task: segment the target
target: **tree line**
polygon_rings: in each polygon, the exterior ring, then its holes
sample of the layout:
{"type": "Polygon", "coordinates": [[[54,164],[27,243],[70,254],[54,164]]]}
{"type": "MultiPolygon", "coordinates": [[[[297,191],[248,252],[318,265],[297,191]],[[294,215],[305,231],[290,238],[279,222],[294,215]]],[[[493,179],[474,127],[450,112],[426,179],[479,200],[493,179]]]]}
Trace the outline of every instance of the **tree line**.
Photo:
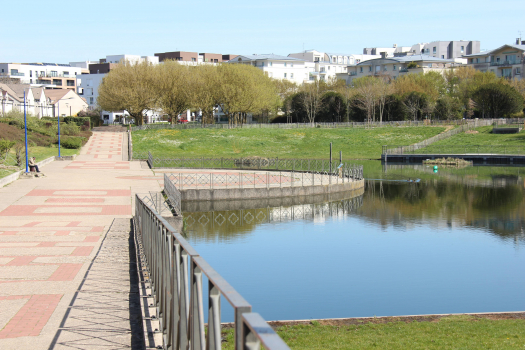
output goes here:
{"type": "Polygon", "coordinates": [[[123,61],[108,73],[99,88],[98,104],[101,109],[111,111],[126,110],[138,125],[142,125],[147,110],[159,110],[175,124],[179,115],[189,110],[202,113],[202,123],[215,123],[214,115],[220,109],[230,124],[245,123],[248,114],[267,117],[274,122],[310,122],[386,121],[431,119],[496,118],[523,115],[525,92],[525,80],[508,80],[496,77],[494,73],[477,71],[470,67],[455,68],[444,73],[432,72],[404,75],[394,79],[387,75],[360,77],[347,86],[343,80],[313,81],[299,86],[289,81],[269,78],[263,71],[253,66],[244,64],[227,64],[187,66],[170,60],[158,65],[152,65],[146,62],[135,64],[123,61]]]}
{"type": "Polygon", "coordinates": [[[248,113],[262,114],[266,111],[275,111],[279,106],[279,95],[277,91],[277,84],[260,70],[250,65],[238,64],[205,65],[189,66],[180,64],[176,61],[170,60],[158,65],[151,65],[146,62],[135,64],[128,62],[122,62],[109,72],[100,85],[97,102],[101,109],[111,111],[126,110],[139,126],[144,123],[144,113],[150,110],[159,110],[175,124],[179,115],[189,110],[202,113],[202,123],[214,123],[214,113],[220,108],[231,124],[244,123],[248,113]]]}

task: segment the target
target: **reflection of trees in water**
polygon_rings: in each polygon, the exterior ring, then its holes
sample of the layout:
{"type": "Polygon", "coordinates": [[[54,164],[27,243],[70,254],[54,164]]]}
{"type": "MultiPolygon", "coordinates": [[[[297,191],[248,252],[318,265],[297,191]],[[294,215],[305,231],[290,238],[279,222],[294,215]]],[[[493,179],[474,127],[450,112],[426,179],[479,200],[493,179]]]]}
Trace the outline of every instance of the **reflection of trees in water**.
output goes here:
{"type": "Polygon", "coordinates": [[[523,186],[518,184],[499,187],[470,186],[453,182],[433,181],[425,181],[417,183],[387,182],[378,181],[368,181],[363,204],[357,213],[373,222],[385,227],[392,225],[405,227],[427,221],[434,221],[438,229],[441,223],[451,228],[453,225],[468,226],[487,229],[500,237],[524,238],[523,232],[525,227],[525,205],[523,186]]]}
{"type": "Polygon", "coordinates": [[[330,202],[310,204],[302,204],[290,206],[269,207],[265,208],[202,212],[184,212],[184,218],[186,225],[186,229],[189,239],[209,241],[228,241],[237,239],[252,231],[259,225],[286,222],[297,220],[323,221],[331,217],[341,217],[353,212],[363,204],[363,194],[356,197],[330,202]]]}

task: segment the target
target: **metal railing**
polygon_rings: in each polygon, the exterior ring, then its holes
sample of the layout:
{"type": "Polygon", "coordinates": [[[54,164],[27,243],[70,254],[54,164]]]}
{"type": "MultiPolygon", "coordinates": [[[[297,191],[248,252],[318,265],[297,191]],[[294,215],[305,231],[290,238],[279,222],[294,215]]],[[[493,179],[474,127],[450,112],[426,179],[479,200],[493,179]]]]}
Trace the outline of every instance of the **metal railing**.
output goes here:
{"type": "Polygon", "coordinates": [[[284,129],[317,128],[359,128],[382,127],[426,126],[435,125],[459,125],[466,124],[474,121],[470,120],[428,120],[414,121],[409,120],[405,121],[394,121],[372,122],[343,122],[317,123],[251,123],[235,125],[230,125],[226,123],[214,124],[176,124],[162,123],[146,124],[139,126],[131,127],[131,131],[165,129],[200,129],[204,128],[213,129],[251,128],[284,129]]]}
{"type": "MultiPolygon", "coordinates": [[[[265,170],[272,171],[285,171],[315,173],[337,176],[359,180],[363,179],[363,166],[333,160],[303,159],[290,159],[268,158],[257,157],[237,158],[209,158],[205,157],[197,158],[163,158],[155,157],[148,151],[147,162],[151,168],[187,168],[210,169],[265,170]]],[[[143,156],[135,153],[136,158],[143,156]]]]}
{"type": "Polygon", "coordinates": [[[221,349],[221,295],[225,298],[234,309],[235,327],[235,349],[259,349],[261,344],[268,350],[290,349],[284,342],[262,318],[258,313],[252,313],[252,306],[190,246],[188,242],[165,221],[155,210],[136,195],[135,207],[135,219],[139,252],[145,256],[145,264],[149,272],[152,295],[160,323],[160,332],[162,332],[164,349],[221,349]],[[205,331],[203,297],[203,274],[208,278],[208,327],[205,331]]]}
{"type": "Polygon", "coordinates": [[[181,215],[181,194],[168,174],[164,173],[164,190],[167,197],[173,209],[177,215],[181,215]]]}
{"type": "Polygon", "coordinates": [[[519,145],[429,145],[429,146],[417,148],[410,148],[410,146],[383,146],[383,154],[401,155],[402,154],[426,154],[449,155],[461,154],[463,155],[467,154],[476,155],[490,155],[494,154],[503,155],[525,155],[525,146],[519,145]]]}
{"type": "Polygon", "coordinates": [[[508,61],[510,60],[498,61],[492,61],[490,62],[490,66],[509,66],[514,65],[521,64],[525,62],[525,60],[516,59],[518,60],[508,61]]]}

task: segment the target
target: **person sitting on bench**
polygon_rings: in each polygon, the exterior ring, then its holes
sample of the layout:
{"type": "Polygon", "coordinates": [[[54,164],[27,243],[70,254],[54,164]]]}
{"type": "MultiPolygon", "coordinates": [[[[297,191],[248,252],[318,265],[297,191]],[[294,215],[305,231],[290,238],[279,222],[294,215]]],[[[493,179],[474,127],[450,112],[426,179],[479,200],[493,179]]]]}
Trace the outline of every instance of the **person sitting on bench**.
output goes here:
{"type": "Polygon", "coordinates": [[[38,165],[35,162],[35,157],[31,157],[30,159],[29,157],[29,162],[28,164],[31,172],[32,170],[33,172],[33,168],[37,173],[41,173],[40,172],[38,165]]]}

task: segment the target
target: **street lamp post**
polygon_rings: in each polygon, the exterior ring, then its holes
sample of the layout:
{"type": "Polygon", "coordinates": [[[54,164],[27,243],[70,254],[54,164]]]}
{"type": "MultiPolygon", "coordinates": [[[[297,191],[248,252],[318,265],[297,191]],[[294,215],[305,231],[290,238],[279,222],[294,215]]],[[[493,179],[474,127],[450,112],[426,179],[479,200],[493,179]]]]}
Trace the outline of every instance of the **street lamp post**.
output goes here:
{"type": "Polygon", "coordinates": [[[59,105],[60,99],[57,103],[58,117],[58,157],[61,158],[61,149],[60,132],[60,116],[59,105]]]}
{"type": "Polygon", "coordinates": [[[26,173],[29,173],[28,158],[28,145],[27,126],[27,121],[26,102],[26,93],[24,89],[24,113],[25,139],[25,147],[26,169],[26,173]]]}

